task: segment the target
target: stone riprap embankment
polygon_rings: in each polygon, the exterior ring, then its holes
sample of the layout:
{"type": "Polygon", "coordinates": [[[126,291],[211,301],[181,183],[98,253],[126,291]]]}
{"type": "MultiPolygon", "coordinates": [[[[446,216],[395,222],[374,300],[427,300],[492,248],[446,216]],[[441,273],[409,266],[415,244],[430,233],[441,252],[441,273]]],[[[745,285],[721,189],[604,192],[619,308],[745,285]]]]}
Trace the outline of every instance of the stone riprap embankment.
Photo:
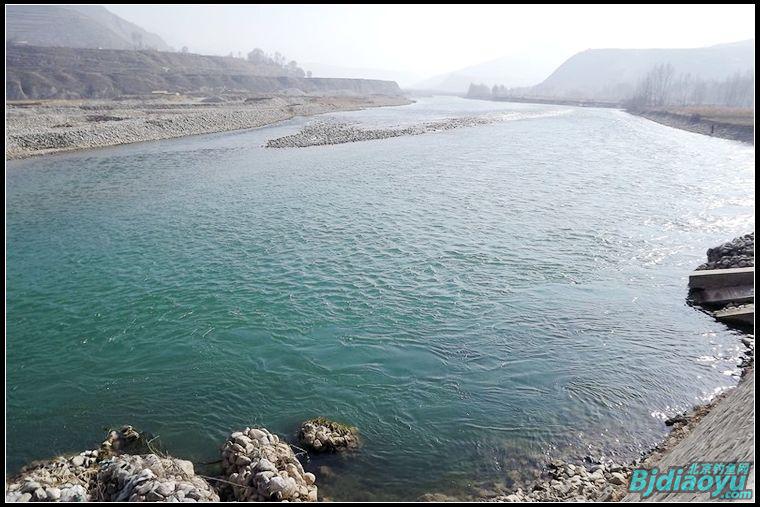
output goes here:
{"type": "Polygon", "coordinates": [[[204,102],[204,98],[179,97],[156,99],[48,101],[16,103],[6,103],[6,160],[58,152],[180,137],[185,136],[259,127],[299,116],[307,116],[329,112],[353,110],[369,107],[409,104],[408,99],[376,95],[367,97],[274,96],[249,102],[246,97],[233,97],[222,102],[204,102]]]}
{"type": "Polygon", "coordinates": [[[50,460],[35,462],[23,468],[18,476],[6,482],[6,500],[14,502],[37,501],[89,501],[95,499],[93,487],[96,483],[101,463],[114,457],[118,452],[135,449],[144,441],[139,433],[130,426],[125,426],[118,430],[111,431],[99,449],[84,451],[74,456],[61,456],[50,460]]]}
{"type": "Polygon", "coordinates": [[[707,270],[737,268],[749,267],[754,266],[754,232],[738,237],[721,245],[707,250],[707,256],[708,262],[697,267],[697,270],[707,270]]]}
{"type": "Polygon", "coordinates": [[[308,450],[316,452],[342,452],[357,449],[359,444],[358,430],[354,427],[323,418],[316,418],[303,422],[299,430],[298,435],[299,443],[308,450]]]}
{"type": "Polygon", "coordinates": [[[193,464],[189,461],[172,458],[163,458],[154,454],[142,455],[121,455],[101,462],[92,496],[95,501],[166,502],[210,502],[219,501],[219,496],[212,486],[204,479],[195,474],[193,464]]]}
{"type": "Polygon", "coordinates": [[[348,123],[333,121],[322,121],[310,123],[294,134],[270,140],[266,143],[266,147],[273,148],[297,148],[348,143],[384,139],[403,136],[411,136],[444,131],[460,128],[491,124],[497,122],[557,115],[564,114],[564,110],[545,113],[515,113],[491,114],[453,118],[426,122],[409,126],[383,127],[374,128],[357,126],[348,123]]]}
{"type": "Polygon", "coordinates": [[[305,472],[290,446],[266,430],[258,428],[246,428],[241,431],[233,432],[226,441],[222,450],[222,470],[228,481],[222,485],[222,497],[229,500],[246,501],[317,501],[317,491],[314,474],[305,472]]]}

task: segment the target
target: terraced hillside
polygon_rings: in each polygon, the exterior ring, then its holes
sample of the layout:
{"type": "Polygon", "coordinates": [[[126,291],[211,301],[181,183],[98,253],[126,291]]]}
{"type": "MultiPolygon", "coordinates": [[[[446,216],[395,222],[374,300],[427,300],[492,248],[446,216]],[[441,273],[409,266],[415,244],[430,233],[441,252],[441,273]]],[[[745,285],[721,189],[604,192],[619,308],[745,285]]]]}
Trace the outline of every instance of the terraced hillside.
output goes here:
{"type": "Polygon", "coordinates": [[[112,98],[125,95],[143,95],[158,91],[186,93],[193,92],[211,93],[236,91],[260,93],[373,95],[401,96],[402,92],[394,81],[355,79],[305,78],[271,75],[262,75],[261,67],[242,59],[171,52],[41,47],[22,45],[8,45],[6,52],[6,100],[44,99],[112,98]]]}

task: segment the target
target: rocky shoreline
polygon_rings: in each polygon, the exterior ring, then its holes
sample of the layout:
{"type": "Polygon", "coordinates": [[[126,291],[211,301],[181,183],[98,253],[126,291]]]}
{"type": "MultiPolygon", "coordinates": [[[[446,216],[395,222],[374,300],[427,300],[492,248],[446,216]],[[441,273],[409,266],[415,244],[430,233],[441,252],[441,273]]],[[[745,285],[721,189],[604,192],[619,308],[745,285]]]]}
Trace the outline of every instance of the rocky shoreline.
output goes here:
{"type": "MultiPolygon", "coordinates": [[[[662,442],[630,463],[623,464],[600,460],[587,456],[582,464],[560,460],[550,461],[536,481],[518,487],[509,493],[486,499],[493,502],[590,501],[640,501],[636,495],[627,491],[632,469],[640,467],[680,465],[712,459],[716,461],[734,461],[751,458],[754,447],[750,438],[749,448],[742,440],[747,433],[754,434],[754,412],[751,406],[754,401],[754,334],[747,334],[740,339],[745,348],[739,367],[742,371],[739,386],[717,396],[709,402],[667,419],[664,424],[672,430],[662,442]],[[671,453],[680,452],[676,460],[685,462],[672,463],[671,453]],[[691,437],[697,429],[709,436],[691,437]],[[707,426],[699,424],[709,415],[711,419],[707,426]],[[735,451],[737,455],[725,456],[725,450],[735,451]],[[728,445],[726,439],[736,440],[728,445]],[[727,431],[726,427],[732,427],[734,432],[727,431]],[[707,456],[711,451],[716,455],[707,456]]],[[[699,266],[698,270],[754,266],[754,232],[737,238],[707,251],[708,262],[699,266]]],[[[682,496],[674,495],[673,499],[681,500],[682,496]]]]}
{"type": "Polygon", "coordinates": [[[696,270],[705,270],[739,268],[754,266],[754,242],[755,234],[753,232],[734,239],[716,247],[707,250],[707,262],[697,267],[696,270]]]}
{"type": "Polygon", "coordinates": [[[6,102],[6,160],[76,150],[102,147],[242,129],[256,128],[299,116],[308,116],[330,112],[356,110],[371,107],[402,105],[412,103],[403,97],[375,95],[366,97],[341,96],[337,97],[310,96],[224,97],[192,97],[178,96],[117,100],[63,100],[6,102]]]}
{"type": "MultiPolygon", "coordinates": [[[[215,476],[198,475],[192,462],[176,458],[157,448],[156,437],[138,431],[130,425],[112,431],[98,449],[84,451],[76,455],[61,456],[27,465],[14,477],[6,478],[6,502],[46,501],[50,502],[73,501],[137,502],[150,501],[177,502],[264,501],[313,502],[319,500],[316,474],[305,471],[291,444],[265,429],[248,427],[232,432],[221,447],[221,467],[215,476]]],[[[304,421],[299,432],[314,430],[332,453],[353,449],[358,442],[358,429],[322,418],[304,421]]]]}
{"type": "MultiPolygon", "coordinates": [[[[606,502],[639,499],[633,494],[628,492],[628,485],[633,469],[641,467],[648,468],[657,466],[698,428],[703,419],[715,411],[719,412],[724,409],[726,404],[732,403],[732,399],[739,391],[738,387],[729,391],[722,393],[706,404],[696,406],[690,410],[672,417],[664,423],[673,429],[662,442],[630,463],[621,464],[610,461],[598,460],[588,455],[583,463],[577,463],[561,460],[553,460],[547,464],[539,479],[529,484],[517,488],[510,493],[483,500],[490,502],[552,502],[563,501],[567,502],[588,501],[606,502]]],[[[752,384],[753,365],[751,361],[744,366],[740,386],[752,384]]],[[[754,357],[754,336],[747,350],[748,357],[754,357]]],[[[691,455],[692,463],[707,459],[704,455],[691,455]]],[[[743,431],[752,430],[752,421],[743,421],[743,431]]],[[[748,403],[745,395],[738,400],[743,406],[748,403]]],[[[749,400],[754,401],[754,393],[749,400]]],[[[713,431],[721,431],[720,427],[713,431]]]]}

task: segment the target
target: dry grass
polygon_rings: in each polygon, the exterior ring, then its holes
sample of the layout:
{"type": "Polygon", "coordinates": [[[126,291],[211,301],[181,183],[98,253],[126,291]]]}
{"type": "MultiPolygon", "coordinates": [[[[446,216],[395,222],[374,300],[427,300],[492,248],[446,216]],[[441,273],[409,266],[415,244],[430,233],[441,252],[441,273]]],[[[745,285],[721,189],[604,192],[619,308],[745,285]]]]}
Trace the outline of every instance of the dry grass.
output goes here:
{"type": "Polygon", "coordinates": [[[663,108],[662,111],[676,115],[691,118],[697,116],[702,120],[734,125],[750,126],[754,124],[754,108],[735,108],[711,106],[693,106],[691,107],[671,107],[663,108]]]}

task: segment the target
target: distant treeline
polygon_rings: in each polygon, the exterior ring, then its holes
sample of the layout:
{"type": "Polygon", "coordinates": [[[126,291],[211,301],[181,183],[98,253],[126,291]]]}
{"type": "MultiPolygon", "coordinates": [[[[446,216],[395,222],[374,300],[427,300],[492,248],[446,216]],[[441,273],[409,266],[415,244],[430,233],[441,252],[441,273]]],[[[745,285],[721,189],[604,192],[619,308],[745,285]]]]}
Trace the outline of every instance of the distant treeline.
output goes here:
{"type": "Polygon", "coordinates": [[[737,73],[723,80],[703,80],[688,73],[684,74],[677,74],[673,66],[668,63],[655,66],[641,80],[634,95],[626,103],[627,107],[638,108],[672,106],[686,106],[705,105],[748,108],[754,108],[754,69],[743,73],[737,73]]]}
{"type": "MultiPolygon", "coordinates": [[[[280,73],[285,76],[302,78],[305,77],[311,77],[311,71],[307,72],[300,68],[295,60],[288,61],[284,56],[277,52],[270,56],[261,49],[257,48],[247,54],[247,60],[252,63],[260,67],[265,67],[280,73]]],[[[232,53],[228,56],[233,56],[232,53]]]]}
{"type": "MultiPolygon", "coordinates": [[[[301,78],[306,77],[311,78],[311,71],[305,72],[294,59],[289,61],[281,53],[275,52],[272,56],[260,48],[256,48],[245,55],[246,60],[256,66],[260,75],[265,76],[284,76],[301,78]]],[[[242,52],[231,52],[226,56],[229,58],[243,58],[242,52]]],[[[181,53],[189,53],[188,46],[182,46],[181,53]]]]}
{"type": "MultiPolygon", "coordinates": [[[[738,72],[724,80],[706,80],[688,73],[677,73],[675,68],[669,62],[655,66],[642,78],[628,97],[621,101],[621,105],[631,108],[640,108],[678,106],[715,106],[749,108],[754,108],[754,69],[742,73],[738,72]]],[[[492,99],[507,99],[511,97],[523,99],[533,97],[545,99],[549,97],[544,93],[540,93],[529,88],[510,88],[500,85],[489,87],[484,84],[471,83],[467,94],[469,98],[492,99]]]]}

